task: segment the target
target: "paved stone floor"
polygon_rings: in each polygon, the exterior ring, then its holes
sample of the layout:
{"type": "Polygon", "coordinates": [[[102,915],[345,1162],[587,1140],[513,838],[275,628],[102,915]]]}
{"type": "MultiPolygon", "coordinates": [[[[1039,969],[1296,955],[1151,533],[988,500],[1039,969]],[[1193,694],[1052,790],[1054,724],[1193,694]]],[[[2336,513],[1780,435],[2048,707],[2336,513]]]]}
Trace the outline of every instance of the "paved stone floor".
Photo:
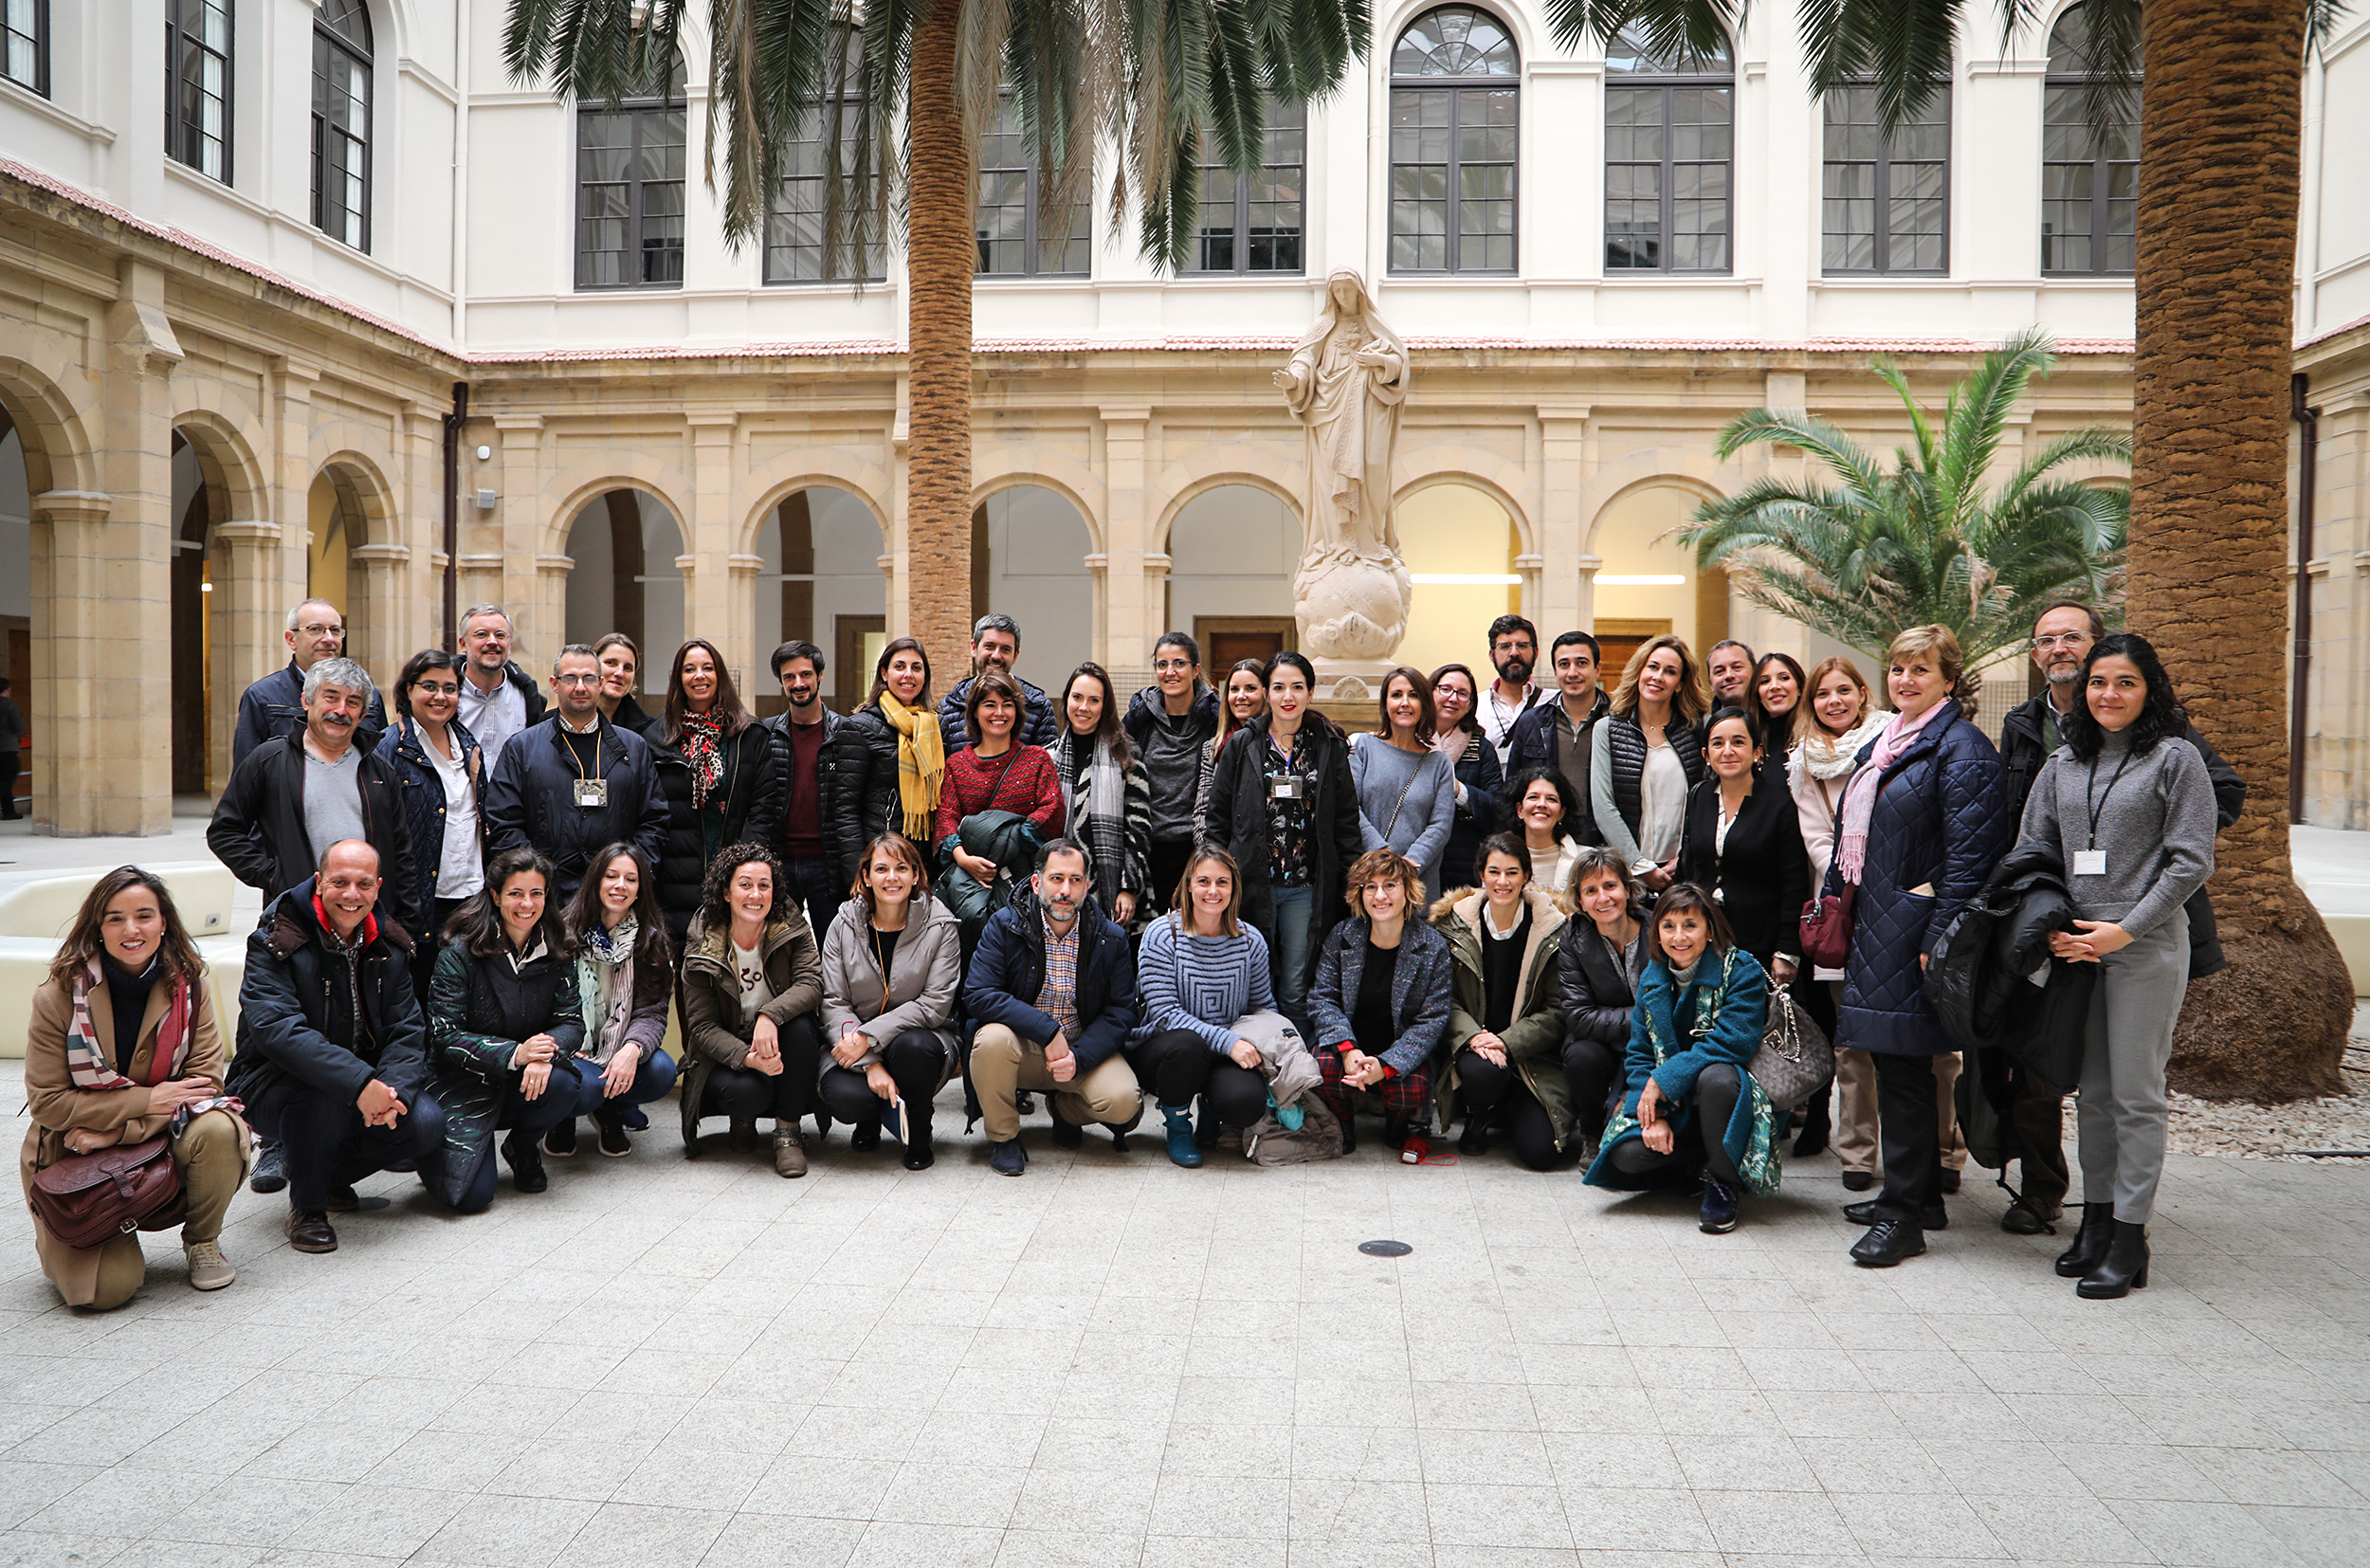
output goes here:
{"type": "MultiPolygon", "coordinates": [[[[223,1241],[242,1278],[223,1293],[191,1293],[171,1237],[152,1238],[148,1287],[112,1316],[62,1309],[34,1267],[23,1211],[0,1227],[0,1562],[416,1564],[975,1568],[1504,1568],[1917,1561],[2344,1565],[2370,1563],[2370,1171],[2179,1157],[2167,1175],[2151,1287],[2122,1304],[2081,1303],[2047,1266],[2057,1243],[2001,1234],[1998,1194],[1968,1188],[1929,1255],[1886,1274],[1851,1268],[1833,1158],[1802,1161],[1732,1236],[1704,1237],[1677,1199],[1613,1196],[1491,1157],[1442,1169],[1406,1169],[1373,1152],[1314,1169],[1176,1171],[1148,1141],[1062,1156],[1033,1128],[1027,1177],[993,1176],[975,1136],[919,1176],[830,1140],[807,1179],[781,1181],[758,1157],[683,1158],[667,1115],[628,1159],[556,1161],[552,1190],[463,1220],[433,1212],[410,1177],[375,1178],[391,1208],[339,1220],[344,1249],[314,1258],[285,1249],[279,1200],[241,1196],[223,1241]],[[1378,1236],[1413,1245],[1397,1262],[1354,1249],[1378,1236]]],[[[14,1063],[0,1065],[0,1109],[22,1104],[14,1063]]]]}

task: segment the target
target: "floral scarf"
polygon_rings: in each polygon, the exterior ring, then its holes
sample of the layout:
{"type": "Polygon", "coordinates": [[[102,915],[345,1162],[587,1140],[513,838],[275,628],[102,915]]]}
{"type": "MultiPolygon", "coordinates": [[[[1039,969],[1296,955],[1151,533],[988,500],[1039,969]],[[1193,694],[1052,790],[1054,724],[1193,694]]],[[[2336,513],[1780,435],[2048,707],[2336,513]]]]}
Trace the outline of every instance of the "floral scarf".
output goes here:
{"type": "Polygon", "coordinates": [[[1908,749],[1922,732],[1948,703],[1947,700],[1936,702],[1913,720],[1897,713],[1890,716],[1868,764],[1854,775],[1845,795],[1836,863],[1844,882],[1858,886],[1864,869],[1868,837],[1883,771],[1908,749]]]}
{"type": "Polygon", "coordinates": [[[586,931],[578,957],[580,995],[589,1048],[584,1053],[597,1065],[605,1067],[624,1038],[624,1030],[631,1015],[635,980],[635,955],[638,943],[638,921],[629,913],[612,930],[596,921],[586,931]]]}
{"type": "Polygon", "coordinates": [[[721,716],[712,709],[706,713],[686,713],[682,716],[680,746],[691,774],[692,802],[695,810],[703,809],[710,793],[723,782],[725,767],[721,716]]]}
{"type": "Polygon", "coordinates": [[[924,704],[909,708],[884,688],[876,703],[884,719],[900,737],[897,748],[900,800],[904,835],[916,844],[929,844],[937,804],[946,770],[945,755],[937,714],[924,704]]]}

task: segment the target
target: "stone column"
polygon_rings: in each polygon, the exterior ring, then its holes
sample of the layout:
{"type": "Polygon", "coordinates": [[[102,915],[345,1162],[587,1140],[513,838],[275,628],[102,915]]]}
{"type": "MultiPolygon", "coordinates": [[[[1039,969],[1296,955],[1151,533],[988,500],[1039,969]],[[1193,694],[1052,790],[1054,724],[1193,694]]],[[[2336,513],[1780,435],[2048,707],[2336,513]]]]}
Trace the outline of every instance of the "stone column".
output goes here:
{"type": "Polygon", "coordinates": [[[762,555],[737,551],[726,557],[731,611],[726,620],[727,636],[722,643],[745,702],[754,708],[756,698],[775,688],[762,660],[772,649],[757,647],[755,629],[757,580],[766,566],[762,555]]]}
{"type": "MultiPolygon", "coordinates": [[[[374,680],[392,682],[410,656],[425,644],[412,641],[417,607],[406,576],[413,554],[407,544],[373,542],[350,550],[349,593],[353,603],[343,608],[349,628],[348,653],[372,673],[374,680]]],[[[391,713],[393,705],[392,693],[383,693],[391,713]]]]}
{"type": "Polygon", "coordinates": [[[1541,439],[1541,469],[1534,555],[1517,559],[1517,569],[1524,574],[1526,613],[1540,627],[1543,639],[1550,639],[1559,630],[1593,625],[1593,565],[1583,568],[1588,543],[1581,499],[1587,475],[1588,405],[1540,405],[1538,410],[1541,439]]]}
{"type": "MultiPolygon", "coordinates": [[[[310,493],[314,473],[311,462],[314,391],[321,377],[318,366],[277,356],[270,362],[275,448],[271,480],[275,494],[274,506],[281,531],[277,556],[266,563],[274,591],[271,595],[283,615],[309,592],[310,493]]],[[[340,613],[352,617],[350,607],[340,605],[340,613]]],[[[272,647],[282,647],[276,636],[272,647]]],[[[275,654],[274,664],[284,662],[275,654]]]]}
{"type": "Polygon", "coordinates": [[[536,624],[549,629],[538,645],[532,662],[521,659],[521,665],[541,684],[549,687],[551,670],[559,649],[566,645],[566,596],[568,576],[574,564],[572,557],[560,554],[539,553],[534,558],[535,573],[531,609],[536,624]]]}
{"type": "Polygon", "coordinates": [[[1144,570],[1151,520],[1146,518],[1147,452],[1151,410],[1147,407],[1103,407],[1098,410],[1102,420],[1105,509],[1098,605],[1097,655],[1119,685],[1130,690],[1149,675],[1152,641],[1159,635],[1161,604],[1144,570]]]}
{"type": "Polygon", "coordinates": [[[545,602],[545,582],[538,560],[546,526],[543,478],[543,421],[540,415],[502,415],[494,419],[501,489],[489,531],[472,498],[462,508],[459,611],[465,613],[472,603],[501,602],[514,626],[513,656],[528,672],[549,671],[551,659],[563,640],[564,626],[545,602]]]}
{"type": "Polygon", "coordinates": [[[283,544],[283,525],[267,520],[220,521],[212,526],[209,574],[212,588],[209,599],[210,681],[214,693],[209,738],[209,777],[218,785],[228,780],[238,700],[248,686],[285,662],[284,634],[286,606],[279,602],[278,572],[283,544]]]}
{"type": "MultiPolygon", "coordinates": [[[[886,498],[887,515],[883,567],[886,580],[884,625],[889,638],[911,634],[916,622],[913,596],[915,585],[907,547],[907,512],[909,496],[910,409],[908,378],[902,374],[897,377],[895,412],[889,442],[890,495],[886,498]]],[[[970,621],[968,598],[959,616],[966,627],[970,621]]],[[[959,663],[963,648],[948,650],[959,663]]]]}
{"type": "Polygon", "coordinates": [[[732,669],[745,673],[754,660],[754,584],[745,576],[736,576],[729,562],[738,552],[737,522],[733,510],[738,414],[696,414],[688,419],[693,446],[693,483],[689,518],[684,520],[684,636],[702,635],[717,643],[732,669]]]}

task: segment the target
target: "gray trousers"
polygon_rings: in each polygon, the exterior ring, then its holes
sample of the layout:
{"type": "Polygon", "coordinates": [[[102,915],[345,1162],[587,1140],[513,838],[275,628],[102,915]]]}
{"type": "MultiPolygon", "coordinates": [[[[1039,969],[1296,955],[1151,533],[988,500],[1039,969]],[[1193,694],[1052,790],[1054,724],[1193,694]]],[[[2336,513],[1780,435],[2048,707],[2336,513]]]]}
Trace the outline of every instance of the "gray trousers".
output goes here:
{"type": "Polygon", "coordinates": [[[2103,958],[2089,1015],[2077,1102],[2078,1140],[2085,1202],[2112,1202],[2116,1220],[2139,1225],[2148,1222],[2164,1161],[2169,1103],[2165,1077],[2190,964],[2186,911],[2177,909],[2172,917],[2126,947],[2103,958]]]}

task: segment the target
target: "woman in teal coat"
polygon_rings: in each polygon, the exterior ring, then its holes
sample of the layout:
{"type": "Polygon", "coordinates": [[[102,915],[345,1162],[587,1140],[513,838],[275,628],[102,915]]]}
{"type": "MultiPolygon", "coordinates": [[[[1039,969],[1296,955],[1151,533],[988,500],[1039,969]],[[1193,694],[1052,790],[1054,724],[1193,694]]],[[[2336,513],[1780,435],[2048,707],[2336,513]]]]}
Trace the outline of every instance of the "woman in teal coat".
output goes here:
{"type": "Polygon", "coordinates": [[[1781,1181],[1778,1140],[1782,1117],[1746,1068],[1762,1039],[1768,1000],[1766,975],[1752,957],[1738,948],[1717,903],[1694,884],[1679,884],[1665,893],[1655,906],[1648,964],[1639,985],[1625,1065],[1627,1087],[1620,1109],[1606,1127],[1600,1151],[1584,1179],[1591,1184],[1618,1189],[1653,1188],[1700,1166],[1705,1183],[1699,1228],[1709,1234],[1734,1230],[1740,1191],[1772,1194],[1781,1181]]]}

